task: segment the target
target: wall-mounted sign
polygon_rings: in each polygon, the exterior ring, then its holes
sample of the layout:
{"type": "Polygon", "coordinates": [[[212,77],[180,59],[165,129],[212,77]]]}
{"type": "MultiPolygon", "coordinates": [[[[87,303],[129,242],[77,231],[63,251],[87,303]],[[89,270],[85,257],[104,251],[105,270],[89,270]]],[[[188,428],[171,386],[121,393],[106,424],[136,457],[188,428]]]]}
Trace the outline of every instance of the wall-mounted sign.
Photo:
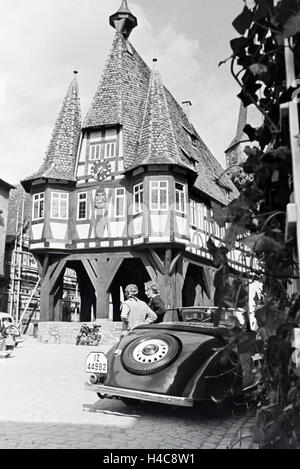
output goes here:
{"type": "Polygon", "coordinates": [[[104,191],[102,190],[97,190],[96,195],[95,193],[94,206],[97,209],[104,209],[106,206],[106,196],[104,191]]]}

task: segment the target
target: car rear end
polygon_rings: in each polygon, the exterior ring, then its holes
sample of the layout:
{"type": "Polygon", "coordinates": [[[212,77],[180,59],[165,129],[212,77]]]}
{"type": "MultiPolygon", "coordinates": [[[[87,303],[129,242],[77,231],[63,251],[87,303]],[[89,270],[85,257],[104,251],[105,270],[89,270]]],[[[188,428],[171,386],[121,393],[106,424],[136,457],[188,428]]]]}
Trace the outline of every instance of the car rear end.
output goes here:
{"type": "Polygon", "coordinates": [[[219,366],[218,350],[224,346],[224,341],[215,328],[189,324],[177,323],[162,323],[157,325],[139,326],[110,349],[106,357],[102,354],[97,356],[97,351],[87,361],[87,372],[91,373],[89,381],[86,385],[88,389],[97,393],[99,397],[116,397],[167,403],[183,406],[192,406],[196,400],[206,400],[210,398],[210,393],[214,384],[212,380],[206,380],[205,385],[201,387],[202,396],[194,381],[203,379],[207,371],[206,363],[210,368],[213,374],[219,366]]]}

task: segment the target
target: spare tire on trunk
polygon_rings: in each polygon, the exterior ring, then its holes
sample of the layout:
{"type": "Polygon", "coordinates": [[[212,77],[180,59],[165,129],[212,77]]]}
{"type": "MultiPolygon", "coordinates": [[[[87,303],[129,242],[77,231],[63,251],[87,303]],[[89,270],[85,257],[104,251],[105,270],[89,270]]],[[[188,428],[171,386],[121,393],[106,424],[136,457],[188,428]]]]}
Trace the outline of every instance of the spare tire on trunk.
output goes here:
{"type": "Polygon", "coordinates": [[[148,375],[153,374],[169,366],[178,356],[181,350],[181,343],[174,336],[167,334],[154,335],[149,334],[141,338],[137,338],[127,345],[122,354],[122,360],[124,368],[131,373],[138,375],[148,375]]]}

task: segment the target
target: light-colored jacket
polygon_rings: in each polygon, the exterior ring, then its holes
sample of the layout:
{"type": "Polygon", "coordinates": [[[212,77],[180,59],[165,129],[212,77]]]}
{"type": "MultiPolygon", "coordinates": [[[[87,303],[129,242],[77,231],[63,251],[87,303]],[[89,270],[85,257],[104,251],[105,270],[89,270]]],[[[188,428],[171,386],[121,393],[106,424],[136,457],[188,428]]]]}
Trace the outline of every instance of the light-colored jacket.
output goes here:
{"type": "Polygon", "coordinates": [[[144,302],[136,298],[132,297],[123,302],[122,306],[121,315],[121,320],[125,323],[127,330],[129,330],[138,325],[143,324],[149,324],[153,322],[157,319],[157,316],[151,308],[144,302]]]}

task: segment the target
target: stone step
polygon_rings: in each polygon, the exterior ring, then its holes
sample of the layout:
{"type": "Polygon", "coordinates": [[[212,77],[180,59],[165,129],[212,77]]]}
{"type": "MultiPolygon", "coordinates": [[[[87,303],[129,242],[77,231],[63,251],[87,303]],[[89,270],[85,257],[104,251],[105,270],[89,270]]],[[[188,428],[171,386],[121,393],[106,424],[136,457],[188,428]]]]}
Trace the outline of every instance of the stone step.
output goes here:
{"type": "MultiPolygon", "coordinates": [[[[77,336],[83,323],[61,322],[41,322],[38,324],[37,337],[39,342],[46,343],[75,344],[77,336]]],[[[118,341],[122,328],[122,323],[114,323],[107,320],[97,320],[97,324],[102,326],[100,331],[102,337],[100,343],[107,344],[112,344],[118,341]]]]}

